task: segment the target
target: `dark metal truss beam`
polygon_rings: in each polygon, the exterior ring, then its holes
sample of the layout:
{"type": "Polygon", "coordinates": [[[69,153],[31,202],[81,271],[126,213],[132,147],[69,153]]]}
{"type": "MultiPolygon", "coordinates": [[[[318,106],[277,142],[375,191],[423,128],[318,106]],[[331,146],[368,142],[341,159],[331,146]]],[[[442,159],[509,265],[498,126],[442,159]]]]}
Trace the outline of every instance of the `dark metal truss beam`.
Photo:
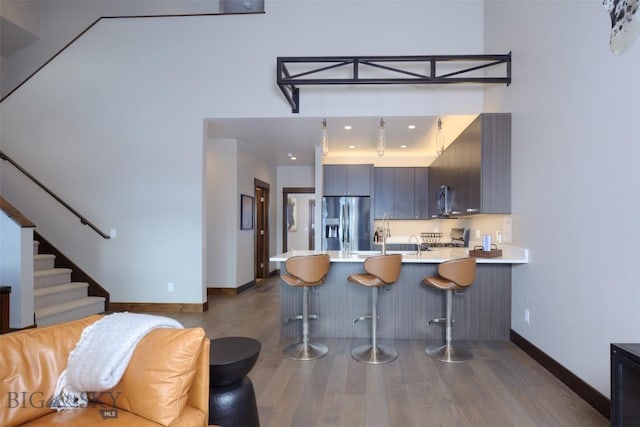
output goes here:
{"type": "Polygon", "coordinates": [[[367,56],[307,57],[277,57],[277,84],[290,105],[293,113],[299,113],[300,97],[299,85],[342,85],[363,84],[376,85],[399,84],[455,84],[466,83],[489,84],[511,84],[511,53],[504,55],[439,55],[417,56],[367,56]],[[505,65],[504,75],[497,77],[470,76],[472,72],[495,67],[505,65]],[[394,77],[361,77],[361,72],[370,73],[378,71],[394,77]],[[349,73],[349,77],[337,77],[325,74],[334,70],[349,73]],[[428,72],[416,72],[415,68],[428,70],[428,72]],[[439,74],[438,70],[446,67],[447,71],[439,74]],[[292,74],[289,69],[296,67],[296,73],[292,74]]]}

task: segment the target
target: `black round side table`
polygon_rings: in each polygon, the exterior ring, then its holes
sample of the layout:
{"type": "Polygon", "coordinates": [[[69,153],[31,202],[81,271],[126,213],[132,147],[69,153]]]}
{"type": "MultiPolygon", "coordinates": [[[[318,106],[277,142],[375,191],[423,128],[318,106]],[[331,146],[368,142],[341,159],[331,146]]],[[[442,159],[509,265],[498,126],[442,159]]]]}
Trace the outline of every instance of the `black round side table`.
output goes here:
{"type": "Polygon", "coordinates": [[[255,394],[251,380],[246,377],[256,363],[261,347],[260,342],[254,339],[245,337],[226,337],[211,340],[210,351],[210,385],[209,408],[209,423],[225,427],[260,427],[255,394]]]}

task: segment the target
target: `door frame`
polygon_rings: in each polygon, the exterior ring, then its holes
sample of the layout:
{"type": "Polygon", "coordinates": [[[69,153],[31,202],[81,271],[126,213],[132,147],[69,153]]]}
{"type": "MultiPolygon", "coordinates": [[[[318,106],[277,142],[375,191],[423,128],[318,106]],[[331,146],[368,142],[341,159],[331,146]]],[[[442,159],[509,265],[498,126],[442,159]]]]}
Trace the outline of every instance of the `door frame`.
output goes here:
{"type": "Polygon", "coordinates": [[[260,278],[268,278],[270,273],[269,268],[269,199],[270,185],[267,183],[256,178],[254,178],[254,189],[255,203],[256,205],[254,222],[256,225],[254,229],[254,280],[260,276],[260,278]],[[258,253],[258,240],[261,238],[260,231],[257,226],[258,223],[257,218],[258,213],[257,204],[261,202],[258,198],[258,188],[261,190],[264,198],[263,211],[262,210],[263,217],[264,233],[263,237],[262,253],[258,253]],[[260,267],[260,260],[262,256],[262,270],[260,267]]]}
{"type": "Polygon", "coordinates": [[[287,214],[286,210],[287,208],[288,198],[290,194],[313,194],[316,192],[315,187],[283,187],[282,221],[282,249],[283,253],[287,251],[287,214]]]}

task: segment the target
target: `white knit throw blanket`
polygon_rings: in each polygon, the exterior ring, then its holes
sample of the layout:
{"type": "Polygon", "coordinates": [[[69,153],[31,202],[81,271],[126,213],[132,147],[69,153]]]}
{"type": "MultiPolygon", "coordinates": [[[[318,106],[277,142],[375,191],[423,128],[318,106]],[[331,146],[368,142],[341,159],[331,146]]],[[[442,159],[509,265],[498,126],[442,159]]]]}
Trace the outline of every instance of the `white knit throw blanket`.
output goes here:
{"type": "Polygon", "coordinates": [[[56,389],[50,403],[50,407],[60,410],[88,406],[88,392],[99,392],[111,389],[119,382],[125,371],[139,341],[153,329],[164,327],[175,328],[184,328],[181,324],[173,319],[156,315],[138,314],[125,312],[108,315],[85,328],[82,333],[79,341],[69,356],[67,366],[58,379],[56,389]]]}

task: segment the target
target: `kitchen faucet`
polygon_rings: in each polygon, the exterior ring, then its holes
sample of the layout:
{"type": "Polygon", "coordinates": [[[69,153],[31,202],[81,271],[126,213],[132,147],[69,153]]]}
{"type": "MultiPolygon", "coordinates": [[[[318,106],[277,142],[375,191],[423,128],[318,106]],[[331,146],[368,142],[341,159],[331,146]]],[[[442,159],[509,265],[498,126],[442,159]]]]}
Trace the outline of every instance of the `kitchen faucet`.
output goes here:
{"type": "Polygon", "coordinates": [[[389,219],[386,213],[387,212],[383,213],[383,217],[382,222],[383,220],[382,241],[382,254],[386,256],[386,241],[387,237],[390,237],[390,232],[389,219]]]}
{"type": "Polygon", "coordinates": [[[390,237],[390,230],[389,219],[386,213],[383,214],[384,232],[386,237],[390,237]]]}
{"type": "Polygon", "coordinates": [[[416,253],[418,257],[421,257],[421,244],[419,239],[418,239],[416,235],[411,235],[409,239],[409,243],[411,243],[412,238],[416,240],[416,245],[417,251],[416,253]]]}

